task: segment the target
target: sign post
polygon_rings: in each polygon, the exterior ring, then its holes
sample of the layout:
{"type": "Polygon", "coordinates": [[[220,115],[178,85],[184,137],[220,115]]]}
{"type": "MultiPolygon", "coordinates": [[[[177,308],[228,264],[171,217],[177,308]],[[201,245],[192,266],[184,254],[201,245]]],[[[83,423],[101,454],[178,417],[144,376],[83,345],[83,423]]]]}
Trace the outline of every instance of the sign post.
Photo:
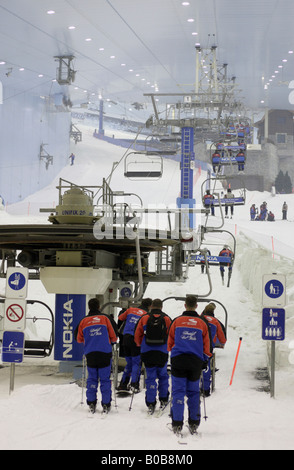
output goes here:
{"type": "Polygon", "coordinates": [[[24,333],[17,331],[4,331],[3,335],[2,346],[2,362],[6,362],[10,363],[10,385],[9,394],[14,390],[15,363],[19,363],[23,361],[24,349],[24,333]]]}
{"type": "Polygon", "coordinates": [[[9,394],[14,390],[15,367],[15,363],[19,363],[23,361],[24,351],[24,341],[25,343],[24,333],[26,322],[26,299],[28,288],[29,271],[27,268],[19,267],[8,267],[6,277],[6,288],[5,293],[3,330],[2,349],[2,362],[6,362],[10,363],[10,385],[9,394]]]}
{"type": "Polygon", "coordinates": [[[262,301],[263,305],[262,318],[262,339],[271,341],[271,363],[270,386],[270,392],[272,398],[275,394],[275,341],[283,341],[285,338],[285,310],[280,307],[284,307],[286,302],[286,277],[283,275],[278,275],[274,273],[272,274],[263,276],[263,284],[262,301]]]}

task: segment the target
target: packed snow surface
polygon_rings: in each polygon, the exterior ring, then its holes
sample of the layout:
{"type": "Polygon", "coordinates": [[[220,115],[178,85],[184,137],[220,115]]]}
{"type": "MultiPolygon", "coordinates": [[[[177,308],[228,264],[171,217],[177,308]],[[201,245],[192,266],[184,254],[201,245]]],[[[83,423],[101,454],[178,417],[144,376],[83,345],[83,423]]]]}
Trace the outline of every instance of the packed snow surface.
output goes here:
{"type": "MultiPolygon", "coordinates": [[[[209,298],[218,300],[228,312],[227,343],[225,349],[216,349],[216,388],[211,396],[202,401],[202,419],[197,438],[187,434],[186,445],[181,445],[169,429],[169,410],[159,418],[147,418],[142,377],[141,392],[135,395],[129,411],[131,397],[113,397],[112,410],[103,421],[99,412],[89,419],[84,390],[73,380],[72,375],[60,372],[59,365],[51,356],[45,359],[25,358],[23,364],[16,364],[14,390],[9,394],[10,364],[0,364],[0,399],[1,433],[0,446],[1,450],[98,450],[106,455],[112,452],[139,450],[168,451],[175,454],[179,451],[253,449],[267,450],[280,449],[294,449],[294,376],[292,354],[294,343],[293,307],[294,285],[293,271],[294,195],[273,195],[254,191],[247,193],[245,206],[236,207],[232,219],[225,219],[224,229],[232,232],[237,239],[237,251],[230,287],[222,286],[218,267],[210,268],[213,288],[209,298]],[[259,375],[269,364],[268,342],[261,339],[261,280],[262,274],[270,274],[274,272],[285,273],[287,278],[286,337],[282,344],[277,345],[274,398],[268,391],[268,382],[259,375]],[[258,208],[264,200],[275,215],[276,222],[251,222],[248,209],[254,202],[258,208]],[[233,381],[230,386],[233,367],[240,338],[242,342],[233,381]],[[288,220],[282,220],[282,205],[285,200],[289,204],[288,220]]],[[[80,185],[101,185],[103,177],[109,176],[114,162],[119,162],[126,150],[93,138],[93,127],[81,126],[83,133],[83,142],[71,146],[77,160],[73,166],[68,165],[49,186],[23,201],[0,212],[0,224],[47,223],[48,214],[39,214],[39,207],[54,207],[57,203],[57,187],[59,177],[80,185]]],[[[174,206],[180,189],[180,174],[179,163],[165,159],[163,177],[155,182],[132,182],[123,176],[123,159],[112,175],[110,185],[113,190],[122,190],[140,194],[146,206],[157,204],[174,206]]],[[[189,268],[187,281],[165,284],[149,284],[146,295],[154,298],[159,297],[184,296],[188,293],[204,295],[209,291],[207,276],[200,273],[200,266],[189,268]]],[[[28,298],[43,300],[54,310],[54,295],[46,292],[40,281],[30,281],[28,298]]],[[[185,309],[181,301],[167,300],[162,309],[173,318],[185,309]]],[[[220,233],[210,248],[213,254],[218,254],[224,243],[231,244],[232,238],[220,233]]],[[[195,180],[194,195],[199,202],[201,184],[207,177],[203,171],[195,180]]],[[[46,326],[35,326],[27,333],[46,336],[46,326]]],[[[222,222],[217,208],[216,217],[209,217],[207,224],[217,226],[222,222]]],[[[221,321],[225,322],[225,312],[219,304],[215,314],[221,321]]],[[[5,294],[5,279],[0,281],[0,295],[5,294]]],[[[206,303],[199,302],[197,310],[200,314],[206,303]]]]}

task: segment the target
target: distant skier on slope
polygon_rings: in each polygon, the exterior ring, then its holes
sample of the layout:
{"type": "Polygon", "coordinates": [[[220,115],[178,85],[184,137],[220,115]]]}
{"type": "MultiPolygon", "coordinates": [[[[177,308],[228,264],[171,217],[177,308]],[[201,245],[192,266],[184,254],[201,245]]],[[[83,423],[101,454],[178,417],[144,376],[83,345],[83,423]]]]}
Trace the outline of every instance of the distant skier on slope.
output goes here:
{"type": "Polygon", "coordinates": [[[229,287],[230,280],[232,273],[232,263],[234,255],[234,254],[229,248],[227,245],[224,245],[224,248],[220,251],[219,256],[228,257],[232,260],[229,262],[220,262],[220,271],[223,285],[224,283],[224,276],[225,266],[229,267],[228,268],[228,280],[227,287],[229,287]]]}

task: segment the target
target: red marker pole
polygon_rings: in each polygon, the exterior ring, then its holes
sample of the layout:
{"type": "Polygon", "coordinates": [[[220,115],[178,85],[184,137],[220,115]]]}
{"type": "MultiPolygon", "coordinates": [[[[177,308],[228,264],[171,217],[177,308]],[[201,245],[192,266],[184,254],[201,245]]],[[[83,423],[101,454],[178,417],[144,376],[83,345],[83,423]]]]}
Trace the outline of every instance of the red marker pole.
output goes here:
{"type": "Polygon", "coordinates": [[[240,349],[242,340],[242,337],[240,337],[239,340],[238,348],[237,351],[234,364],[231,378],[229,386],[230,384],[231,386],[233,379],[233,377],[234,375],[237,362],[240,349]]]}

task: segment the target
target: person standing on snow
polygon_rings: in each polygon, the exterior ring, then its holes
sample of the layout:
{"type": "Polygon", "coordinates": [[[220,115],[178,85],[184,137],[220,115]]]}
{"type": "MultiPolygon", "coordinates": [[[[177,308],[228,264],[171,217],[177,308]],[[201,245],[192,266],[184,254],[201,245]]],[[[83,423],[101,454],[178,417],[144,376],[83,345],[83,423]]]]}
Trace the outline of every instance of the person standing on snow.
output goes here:
{"type": "Polygon", "coordinates": [[[282,209],[282,220],[287,220],[287,214],[288,206],[286,202],[286,200],[283,204],[282,209]]]}
{"type": "Polygon", "coordinates": [[[170,317],[162,311],[162,301],[159,299],[154,299],[151,306],[150,312],[142,316],[138,322],[136,327],[134,339],[138,347],[141,347],[141,358],[144,363],[146,371],[146,387],[145,402],[151,415],[155,411],[157,392],[157,379],[158,381],[158,391],[160,404],[162,408],[167,405],[169,396],[169,378],[167,370],[168,353],[167,350],[167,335],[171,322],[170,317]]]}
{"type": "Polygon", "coordinates": [[[131,388],[136,392],[140,391],[139,387],[141,367],[140,347],[137,346],[134,340],[134,336],[136,325],[140,318],[147,313],[153,300],[144,298],[140,307],[130,307],[118,316],[118,322],[126,322],[123,331],[123,348],[125,356],[126,364],[118,390],[129,390],[129,382],[131,379],[131,388]]]}
{"type": "Polygon", "coordinates": [[[74,164],[75,156],[72,152],[71,155],[69,157],[70,161],[70,165],[73,166],[74,164]]]}
{"type": "Polygon", "coordinates": [[[94,413],[96,409],[97,399],[98,380],[100,380],[100,387],[102,398],[102,403],[103,411],[107,412],[110,410],[112,397],[110,376],[111,372],[112,348],[112,344],[115,344],[117,340],[117,328],[115,322],[107,315],[100,312],[100,304],[97,298],[93,298],[88,301],[89,314],[81,320],[75,331],[75,337],[78,343],[84,343],[84,353],[86,357],[88,375],[86,395],[90,411],[94,413]]]}
{"type": "MultiPolygon", "coordinates": [[[[218,347],[220,348],[224,348],[226,341],[226,336],[225,329],[221,322],[214,316],[214,312],[216,305],[211,301],[205,308],[200,317],[204,319],[207,323],[210,329],[211,340],[212,348],[218,347]]],[[[211,357],[208,361],[208,366],[203,372],[203,376],[202,391],[207,398],[210,394],[211,374],[211,357]]]]}
{"type": "Polygon", "coordinates": [[[188,422],[191,433],[196,433],[198,427],[200,423],[201,414],[200,409],[200,378],[202,370],[207,364],[208,359],[212,356],[209,331],[207,324],[200,317],[196,311],[197,305],[197,300],[195,296],[187,296],[185,303],[185,310],[182,315],[174,319],[170,327],[168,338],[168,349],[171,353],[172,398],[171,414],[173,432],[178,433],[182,430],[184,416],[185,396],[187,396],[188,414],[188,422]]]}

